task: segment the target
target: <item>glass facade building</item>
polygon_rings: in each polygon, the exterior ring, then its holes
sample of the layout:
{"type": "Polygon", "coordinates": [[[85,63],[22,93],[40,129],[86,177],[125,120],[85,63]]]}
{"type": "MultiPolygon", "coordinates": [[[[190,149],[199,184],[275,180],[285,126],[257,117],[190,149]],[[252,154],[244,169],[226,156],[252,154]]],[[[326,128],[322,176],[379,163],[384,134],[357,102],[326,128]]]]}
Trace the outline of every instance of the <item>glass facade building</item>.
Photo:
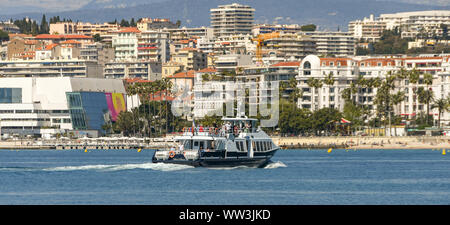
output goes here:
{"type": "Polygon", "coordinates": [[[22,103],[22,88],[0,88],[0,103],[22,103]]]}
{"type": "MultiPolygon", "coordinates": [[[[72,124],[74,130],[97,130],[102,133],[104,133],[102,126],[110,122],[112,113],[111,108],[115,109],[109,105],[107,99],[108,94],[111,95],[111,93],[95,92],[66,92],[67,97],[70,115],[71,116],[72,124]]],[[[117,93],[113,93],[113,95],[117,95],[117,93]]],[[[123,98],[124,95],[120,94],[123,98]]]]}

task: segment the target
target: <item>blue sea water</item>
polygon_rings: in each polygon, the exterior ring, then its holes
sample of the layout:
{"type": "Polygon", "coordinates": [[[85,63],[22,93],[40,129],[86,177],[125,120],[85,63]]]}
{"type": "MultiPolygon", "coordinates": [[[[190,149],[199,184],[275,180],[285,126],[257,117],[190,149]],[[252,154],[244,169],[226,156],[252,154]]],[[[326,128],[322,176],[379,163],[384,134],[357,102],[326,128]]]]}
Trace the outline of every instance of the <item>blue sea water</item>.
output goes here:
{"type": "Polygon", "coordinates": [[[248,168],[244,167],[212,169],[159,163],[155,164],[150,161],[154,150],[90,150],[86,152],[80,150],[0,150],[0,204],[6,205],[27,204],[39,205],[44,204],[105,204],[110,205],[133,204],[154,204],[163,205],[180,204],[257,205],[261,204],[276,205],[325,205],[351,205],[381,204],[385,205],[424,204],[450,204],[450,154],[442,155],[441,151],[425,150],[355,150],[336,149],[329,153],[325,150],[281,150],[276,153],[269,165],[264,168],[248,168]]]}

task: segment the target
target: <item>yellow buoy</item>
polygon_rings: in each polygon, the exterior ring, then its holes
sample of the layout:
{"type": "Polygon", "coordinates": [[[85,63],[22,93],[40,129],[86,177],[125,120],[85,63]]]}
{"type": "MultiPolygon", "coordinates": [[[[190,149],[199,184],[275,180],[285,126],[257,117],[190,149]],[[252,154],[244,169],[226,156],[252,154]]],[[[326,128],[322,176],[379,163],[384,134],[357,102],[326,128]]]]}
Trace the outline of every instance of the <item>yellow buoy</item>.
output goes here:
{"type": "Polygon", "coordinates": [[[86,152],[87,152],[87,148],[83,151],[86,152]]]}
{"type": "Polygon", "coordinates": [[[327,152],[330,153],[332,152],[332,148],[329,148],[327,152]]]}
{"type": "Polygon", "coordinates": [[[442,155],[446,155],[446,150],[444,148],[442,151],[442,155]]]}
{"type": "Polygon", "coordinates": [[[136,151],[141,152],[141,148],[140,148],[136,151]]]}

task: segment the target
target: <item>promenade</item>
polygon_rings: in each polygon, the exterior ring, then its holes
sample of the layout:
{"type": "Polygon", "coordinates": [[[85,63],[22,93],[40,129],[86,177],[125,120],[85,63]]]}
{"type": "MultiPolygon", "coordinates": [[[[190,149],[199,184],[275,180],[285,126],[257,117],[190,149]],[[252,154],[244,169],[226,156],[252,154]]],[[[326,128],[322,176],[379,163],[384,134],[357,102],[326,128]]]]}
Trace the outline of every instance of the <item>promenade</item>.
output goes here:
{"type": "MultiPolygon", "coordinates": [[[[433,149],[450,148],[450,136],[416,136],[394,137],[368,137],[358,136],[336,137],[272,137],[274,143],[284,149],[312,149],[345,148],[370,149],[433,149]]],[[[92,149],[123,149],[138,148],[147,149],[166,148],[174,143],[170,137],[167,140],[163,138],[154,138],[149,143],[147,139],[129,138],[109,138],[61,140],[30,140],[0,141],[0,149],[92,149]]]]}
{"type": "Polygon", "coordinates": [[[369,149],[423,149],[446,148],[450,148],[450,136],[415,136],[393,137],[378,137],[356,136],[347,136],[345,137],[272,137],[273,141],[282,148],[293,149],[330,148],[346,148],[369,149]]]}

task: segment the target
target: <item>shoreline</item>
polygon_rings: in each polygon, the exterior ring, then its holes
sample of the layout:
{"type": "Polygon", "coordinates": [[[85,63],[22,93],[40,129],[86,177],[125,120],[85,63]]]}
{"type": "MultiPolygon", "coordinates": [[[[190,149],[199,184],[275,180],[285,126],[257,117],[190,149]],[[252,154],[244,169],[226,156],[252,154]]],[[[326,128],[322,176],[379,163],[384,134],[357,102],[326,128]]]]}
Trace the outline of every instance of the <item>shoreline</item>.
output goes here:
{"type": "MultiPolygon", "coordinates": [[[[348,136],[346,137],[272,137],[273,142],[282,149],[312,150],[315,149],[386,149],[443,149],[450,148],[450,136],[416,136],[394,137],[366,137],[348,136]]],[[[27,149],[40,150],[56,149],[60,150],[81,149],[155,149],[159,148],[170,147],[172,142],[159,137],[158,141],[153,141],[149,143],[145,143],[132,141],[121,141],[113,140],[109,142],[96,142],[92,140],[85,140],[81,141],[77,140],[57,141],[53,139],[43,141],[43,140],[36,141],[32,140],[12,141],[0,141],[0,150],[10,150],[27,149]]]]}
{"type": "Polygon", "coordinates": [[[352,148],[361,149],[435,149],[450,148],[450,137],[446,136],[415,136],[393,137],[373,137],[363,136],[359,137],[355,136],[349,136],[347,137],[273,137],[274,142],[279,146],[286,149],[330,149],[328,148],[337,149],[354,149],[352,148]]]}

